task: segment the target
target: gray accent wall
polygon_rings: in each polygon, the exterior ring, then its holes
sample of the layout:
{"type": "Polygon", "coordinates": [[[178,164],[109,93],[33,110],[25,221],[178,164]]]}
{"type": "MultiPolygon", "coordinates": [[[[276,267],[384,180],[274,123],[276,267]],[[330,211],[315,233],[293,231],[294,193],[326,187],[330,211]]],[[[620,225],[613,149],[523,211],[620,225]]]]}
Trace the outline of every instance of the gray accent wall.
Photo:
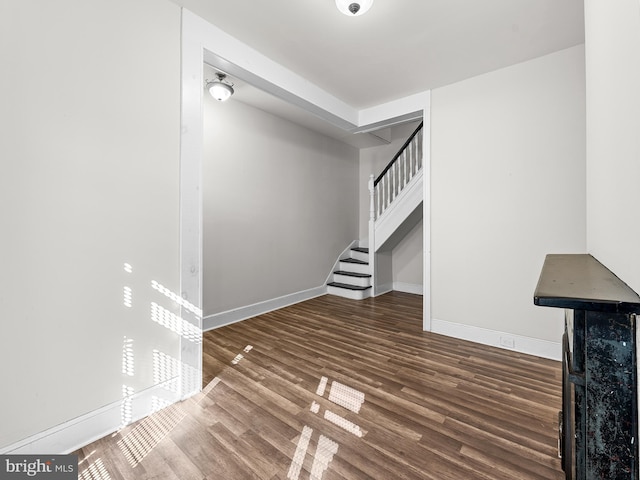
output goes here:
{"type": "Polygon", "coordinates": [[[353,147],[232,99],[225,103],[217,102],[207,95],[204,104],[204,149],[203,172],[204,224],[204,316],[212,315],[321,286],[324,284],[338,255],[358,236],[358,150],[353,147]]]}

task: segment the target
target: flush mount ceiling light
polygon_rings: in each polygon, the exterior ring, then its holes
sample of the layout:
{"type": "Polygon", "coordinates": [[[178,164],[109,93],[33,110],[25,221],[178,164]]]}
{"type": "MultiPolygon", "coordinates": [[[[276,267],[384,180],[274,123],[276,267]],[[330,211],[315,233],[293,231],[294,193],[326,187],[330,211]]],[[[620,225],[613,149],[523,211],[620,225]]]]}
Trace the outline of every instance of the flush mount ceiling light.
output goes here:
{"type": "Polygon", "coordinates": [[[367,12],[370,8],[372,6],[373,0],[336,0],[336,5],[340,12],[348,16],[359,16],[367,12]]]}
{"type": "Polygon", "coordinates": [[[216,73],[217,80],[212,81],[207,83],[206,87],[209,91],[213,98],[219,101],[225,101],[231,97],[234,93],[233,84],[229,83],[226,79],[226,74],[222,73],[216,73]]]}

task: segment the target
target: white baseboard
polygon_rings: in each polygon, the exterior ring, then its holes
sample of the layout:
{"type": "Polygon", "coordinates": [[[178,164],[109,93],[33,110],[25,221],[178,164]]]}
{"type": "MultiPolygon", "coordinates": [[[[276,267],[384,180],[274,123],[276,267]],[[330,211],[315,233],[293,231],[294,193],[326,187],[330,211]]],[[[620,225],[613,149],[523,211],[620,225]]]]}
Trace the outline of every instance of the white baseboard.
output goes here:
{"type": "Polygon", "coordinates": [[[393,282],[393,290],[412,294],[423,295],[423,284],[412,284],[401,282],[393,282]]]}
{"type": "Polygon", "coordinates": [[[393,283],[387,283],[375,287],[375,295],[373,296],[379,296],[392,291],[393,289],[393,283]]]}
{"type": "Polygon", "coordinates": [[[262,314],[272,311],[307,300],[323,295],[327,294],[327,286],[322,286],[294,293],[246,306],[207,316],[203,320],[203,331],[210,330],[241,321],[262,314]]]}
{"type": "Polygon", "coordinates": [[[435,333],[496,347],[545,358],[560,361],[561,359],[561,343],[542,340],[524,336],[467,325],[460,324],[436,319],[432,319],[432,332],[435,333]]]}
{"type": "Polygon", "coordinates": [[[126,421],[128,425],[149,415],[158,409],[158,401],[153,401],[160,399],[161,406],[166,406],[177,401],[179,396],[165,388],[166,382],[147,389],[124,400],[119,400],[103,407],[7,446],[0,448],[0,454],[68,454],[81,448],[120,429],[126,421]],[[123,406],[126,401],[126,419],[123,419],[123,406]]]}

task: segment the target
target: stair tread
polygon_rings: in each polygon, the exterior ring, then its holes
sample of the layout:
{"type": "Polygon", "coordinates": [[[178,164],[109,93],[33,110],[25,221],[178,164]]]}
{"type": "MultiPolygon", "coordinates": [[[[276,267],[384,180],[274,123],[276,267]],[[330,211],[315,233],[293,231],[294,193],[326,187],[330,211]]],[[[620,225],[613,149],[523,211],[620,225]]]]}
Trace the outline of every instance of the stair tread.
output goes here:
{"type": "Polygon", "coordinates": [[[372,274],[366,274],[354,272],[345,271],[341,270],[337,270],[332,273],[336,274],[361,278],[370,278],[372,274]]]}
{"type": "Polygon", "coordinates": [[[368,262],[363,261],[351,258],[346,258],[344,259],[340,259],[340,262],[350,263],[364,265],[368,265],[368,262]]]}
{"type": "Polygon", "coordinates": [[[352,290],[354,290],[363,291],[368,289],[372,287],[370,286],[359,286],[348,284],[337,282],[330,282],[326,285],[330,286],[347,289],[352,290]]]}
{"type": "Polygon", "coordinates": [[[351,248],[351,250],[356,251],[361,253],[365,253],[367,254],[369,253],[369,249],[365,247],[353,247],[355,248],[351,248]]]}

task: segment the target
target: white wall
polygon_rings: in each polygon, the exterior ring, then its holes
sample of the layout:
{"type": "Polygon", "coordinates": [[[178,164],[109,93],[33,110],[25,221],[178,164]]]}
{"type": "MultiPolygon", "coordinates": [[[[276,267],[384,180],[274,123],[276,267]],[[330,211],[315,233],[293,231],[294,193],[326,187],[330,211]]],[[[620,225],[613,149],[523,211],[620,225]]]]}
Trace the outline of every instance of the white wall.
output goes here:
{"type": "Polygon", "coordinates": [[[533,294],[545,254],[555,252],[577,253],[585,251],[585,112],[584,47],[579,46],[432,91],[431,201],[432,205],[431,256],[432,310],[434,319],[545,340],[558,342],[562,331],[561,312],[533,306],[533,294]]]}
{"type": "Polygon", "coordinates": [[[204,312],[206,316],[273,299],[323,285],[340,253],[358,236],[358,149],[233,100],[220,104],[207,95],[205,99],[204,156],[203,175],[204,193],[204,312]]]}
{"type": "Polygon", "coordinates": [[[586,94],[588,110],[587,123],[587,250],[636,291],[640,293],[640,222],[637,217],[640,206],[638,183],[640,175],[640,3],[636,0],[621,0],[614,2],[605,2],[586,0],[585,5],[586,65],[586,94]]]}
{"type": "Polygon", "coordinates": [[[393,265],[392,266],[392,273],[394,289],[409,291],[413,294],[423,286],[423,221],[421,220],[392,250],[393,265]]]}
{"type": "Polygon", "coordinates": [[[151,320],[151,301],[173,313],[177,306],[151,287],[153,280],[176,292],[179,288],[179,207],[180,9],[172,3],[149,0],[135,1],[36,0],[0,3],[0,51],[4,72],[0,77],[0,117],[2,172],[0,176],[0,221],[4,229],[0,251],[0,301],[2,317],[0,440],[0,449],[121,400],[124,384],[138,394],[154,386],[154,349],[179,359],[179,337],[151,320]],[[132,376],[123,375],[123,348],[126,341],[131,350],[132,376]],[[132,307],[124,307],[124,286],[132,288],[132,307]],[[133,273],[124,272],[124,262],[131,264],[133,273]]]}

